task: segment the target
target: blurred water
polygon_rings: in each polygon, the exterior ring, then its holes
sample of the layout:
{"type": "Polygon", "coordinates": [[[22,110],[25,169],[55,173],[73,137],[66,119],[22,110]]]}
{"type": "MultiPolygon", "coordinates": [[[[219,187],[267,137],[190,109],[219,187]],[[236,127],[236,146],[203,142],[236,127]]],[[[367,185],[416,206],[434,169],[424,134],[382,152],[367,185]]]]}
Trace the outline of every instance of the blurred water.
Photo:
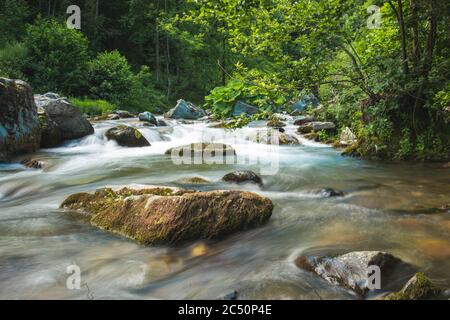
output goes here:
{"type": "MultiPolygon", "coordinates": [[[[437,164],[385,164],[342,157],[332,148],[302,139],[303,146],[265,146],[246,141],[245,136],[257,128],[245,128],[234,132],[208,128],[206,123],[182,124],[174,121],[167,127],[156,128],[138,127],[153,146],[142,148],[124,148],[104,138],[104,132],[118,121],[108,121],[95,124],[95,134],[54,149],[42,150],[34,155],[48,163],[47,170],[28,170],[17,164],[0,166],[0,299],[88,299],[87,286],[79,290],[67,290],[66,285],[66,266],[74,264],[81,267],[83,284],[87,284],[94,299],[120,298],[131,299],[175,299],[220,298],[237,289],[241,298],[270,299],[354,299],[354,295],[298,269],[292,261],[303,252],[344,252],[356,250],[386,250],[417,266],[439,284],[450,287],[450,213],[439,209],[450,203],[450,171],[437,164]],[[58,209],[60,203],[70,194],[82,191],[91,191],[107,185],[120,185],[132,183],[189,187],[176,182],[181,178],[199,176],[209,180],[211,184],[194,187],[200,190],[229,189],[243,189],[253,191],[270,198],[276,204],[272,218],[266,226],[234,235],[221,241],[192,243],[179,247],[143,247],[130,240],[96,229],[77,216],[58,209]],[[226,173],[240,169],[250,169],[260,173],[262,164],[175,165],[164,152],[171,147],[208,140],[212,135],[216,142],[230,143],[235,149],[240,159],[257,155],[260,160],[280,165],[276,174],[263,176],[264,186],[245,185],[239,186],[224,184],[220,179],[226,173]],[[322,198],[314,192],[323,186],[344,190],[346,195],[341,198],[322,198]]],[[[289,125],[286,130],[292,134],[295,128],[289,125]]],[[[127,124],[136,124],[136,120],[126,120],[127,124]]]]}

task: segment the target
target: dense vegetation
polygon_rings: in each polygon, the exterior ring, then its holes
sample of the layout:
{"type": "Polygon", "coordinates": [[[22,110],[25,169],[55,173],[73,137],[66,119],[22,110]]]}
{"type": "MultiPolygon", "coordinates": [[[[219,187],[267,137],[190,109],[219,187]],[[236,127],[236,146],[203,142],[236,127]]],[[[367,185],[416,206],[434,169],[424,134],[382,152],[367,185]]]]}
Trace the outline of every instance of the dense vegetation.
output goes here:
{"type": "MultiPolygon", "coordinates": [[[[37,92],[52,91],[80,98],[79,103],[89,110],[89,100],[102,99],[106,111],[106,104],[133,110],[163,111],[180,98],[206,105],[219,118],[230,117],[233,105],[238,99],[256,106],[262,111],[257,117],[270,117],[274,111],[291,111],[292,104],[307,94],[313,93],[320,101],[320,107],[308,110],[318,118],[335,122],[338,128],[350,127],[358,138],[358,144],[352,148],[356,154],[378,158],[436,160],[448,159],[450,152],[450,37],[450,2],[437,0],[330,0],[326,1],[260,0],[97,0],[71,1],[43,0],[39,1],[5,0],[0,3],[0,75],[9,77],[22,78],[30,82],[37,92]],[[67,6],[78,3],[82,11],[81,30],[71,30],[65,27],[67,6]],[[375,4],[382,10],[379,27],[372,28],[376,20],[366,9],[375,4]]],[[[334,138],[322,132],[321,139],[334,138]]],[[[245,123],[245,119],[236,119],[234,123],[245,123]]]]}

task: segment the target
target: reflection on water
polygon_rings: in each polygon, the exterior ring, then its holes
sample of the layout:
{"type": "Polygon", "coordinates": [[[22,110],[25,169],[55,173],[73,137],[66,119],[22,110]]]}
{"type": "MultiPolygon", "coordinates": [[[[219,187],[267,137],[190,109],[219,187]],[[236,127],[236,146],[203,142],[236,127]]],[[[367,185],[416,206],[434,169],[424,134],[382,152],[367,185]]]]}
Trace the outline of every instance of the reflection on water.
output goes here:
{"type": "MultiPolygon", "coordinates": [[[[203,123],[155,128],[140,127],[141,132],[152,143],[151,147],[129,149],[120,147],[104,138],[104,132],[118,122],[97,123],[95,134],[80,140],[70,142],[60,148],[41,151],[34,156],[47,161],[47,170],[27,170],[19,165],[0,165],[0,298],[53,299],[88,299],[90,293],[94,299],[122,298],[129,299],[174,299],[219,298],[238,289],[240,298],[271,299],[355,299],[355,296],[297,268],[292,261],[303,252],[344,252],[356,250],[386,250],[417,266],[439,284],[450,287],[450,177],[449,170],[437,164],[384,164],[341,157],[336,150],[300,138],[303,146],[266,148],[240,139],[242,131],[228,132],[222,142],[232,144],[240,158],[257,153],[263,158],[279,162],[279,170],[276,175],[263,176],[265,186],[246,185],[240,186],[223,184],[220,180],[224,174],[236,169],[251,169],[259,173],[259,165],[174,165],[164,153],[169,148],[203,140],[206,133],[222,129],[207,129],[203,123]],[[271,198],[275,205],[271,221],[264,227],[236,234],[221,241],[192,243],[181,247],[142,247],[130,240],[96,229],[75,215],[61,212],[57,207],[68,194],[93,190],[106,185],[139,184],[182,186],[180,179],[193,176],[203,177],[212,183],[196,186],[200,190],[227,189],[247,189],[271,198]],[[80,266],[82,273],[82,290],[66,290],[66,267],[73,264],[80,266]],[[325,186],[345,191],[343,198],[322,198],[314,191],[325,186]]],[[[294,132],[295,127],[287,127],[288,132],[294,132]]]]}

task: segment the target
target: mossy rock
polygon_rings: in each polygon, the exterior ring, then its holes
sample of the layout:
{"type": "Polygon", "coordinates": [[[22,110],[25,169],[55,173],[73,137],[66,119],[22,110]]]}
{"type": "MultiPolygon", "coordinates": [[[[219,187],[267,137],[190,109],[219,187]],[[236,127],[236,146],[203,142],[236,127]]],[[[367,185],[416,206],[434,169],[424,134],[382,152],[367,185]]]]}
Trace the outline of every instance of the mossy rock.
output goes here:
{"type": "Polygon", "coordinates": [[[422,272],[418,272],[410,279],[400,291],[390,294],[384,299],[389,300],[420,300],[432,298],[440,293],[442,290],[434,285],[431,280],[426,277],[422,272]]]}
{"type": "Polygon", "coordinates": [[[126,187],[116,191],[107,188],[98,190],[94,193],[79,193],[70,196],[61,204],[61,208],[76,210],[87,216],[92,224],[102,229],[123,235],[146,245],[168,244],[172,245],[202,239],[217,239],[233,233],[262,225],[268,221],[272,213],[273,205],[269,199],[250,192],[230,191],[195,192],[190,190],[162,187],[134,188],[126,187]]]}
{"type": "Polygon", "coordinates": [[[145,147],[151,145],[145,137],[136,129],[132,127],[123,125],[118,126],[110,129],[105,134],[108,140],[113,140],[117,142],[120,146],[129,147],[145,147]]]}

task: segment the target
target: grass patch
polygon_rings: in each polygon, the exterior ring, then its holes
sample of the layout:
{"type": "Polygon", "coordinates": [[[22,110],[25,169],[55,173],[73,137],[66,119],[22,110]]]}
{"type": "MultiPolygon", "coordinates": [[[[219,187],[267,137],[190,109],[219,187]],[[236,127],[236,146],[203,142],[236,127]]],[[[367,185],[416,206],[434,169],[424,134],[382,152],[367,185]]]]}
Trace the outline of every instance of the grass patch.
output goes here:
{"type": "Polygon", "coordinates": [[[118,109],[115,105],[108,102],[104,100],[95,100],[84,98],[70,98],[69,100],[72,104],[74,106],[80,110],[84,114],[91,116],[97,116],[110,113],[118,109]]]}

